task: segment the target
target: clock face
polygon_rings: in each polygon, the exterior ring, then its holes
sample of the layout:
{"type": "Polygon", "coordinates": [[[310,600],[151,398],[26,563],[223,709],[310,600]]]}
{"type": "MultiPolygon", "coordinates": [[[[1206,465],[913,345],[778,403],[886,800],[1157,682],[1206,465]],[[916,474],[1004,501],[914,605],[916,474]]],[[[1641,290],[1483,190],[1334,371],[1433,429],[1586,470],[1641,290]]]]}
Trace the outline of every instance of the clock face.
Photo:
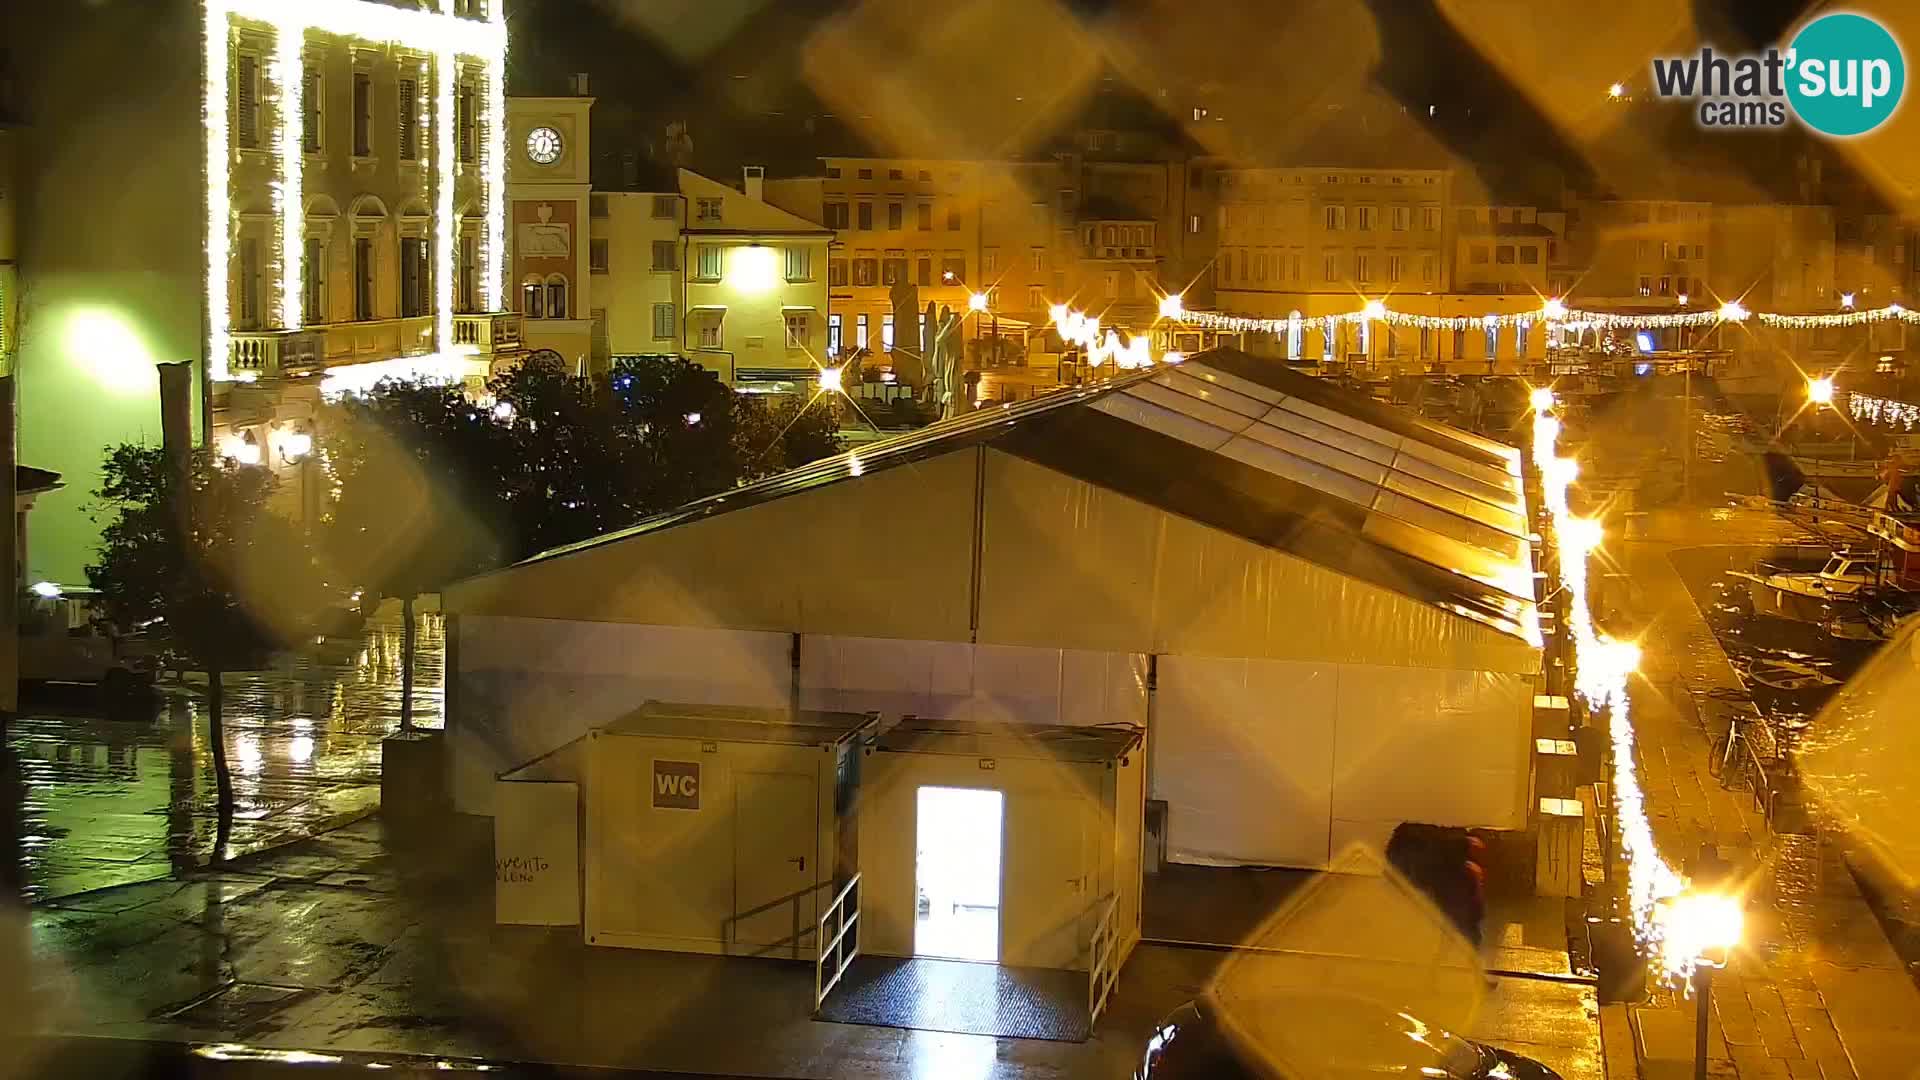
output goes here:
{"type": "Polygon", "coordinates": [[[529,159],[538,165],[551,165],[560,155],[562,147],[562,136],[553,128],[548,126],[539,126],[530,131],[527,140],[526,149],[529,159]]]}

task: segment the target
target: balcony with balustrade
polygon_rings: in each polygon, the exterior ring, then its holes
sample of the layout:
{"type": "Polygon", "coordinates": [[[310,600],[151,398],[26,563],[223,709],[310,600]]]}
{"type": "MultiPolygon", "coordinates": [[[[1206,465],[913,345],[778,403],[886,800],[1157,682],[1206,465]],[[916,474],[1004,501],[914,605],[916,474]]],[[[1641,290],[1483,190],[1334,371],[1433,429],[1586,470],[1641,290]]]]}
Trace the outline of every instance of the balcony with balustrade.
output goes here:
{"type": "MultiPolygon", "coordinates": [[[[299,330],[237,330],[230,335],[229,368],[235,378],[245,381],[307,375],[333,367],[425,355],[436,351],[434,315],[313,325],[299,330]]],[[[452,347],[490,361],[517,357],[522,350],[519,313],[509,312],[455,314],[452,347]]]]}

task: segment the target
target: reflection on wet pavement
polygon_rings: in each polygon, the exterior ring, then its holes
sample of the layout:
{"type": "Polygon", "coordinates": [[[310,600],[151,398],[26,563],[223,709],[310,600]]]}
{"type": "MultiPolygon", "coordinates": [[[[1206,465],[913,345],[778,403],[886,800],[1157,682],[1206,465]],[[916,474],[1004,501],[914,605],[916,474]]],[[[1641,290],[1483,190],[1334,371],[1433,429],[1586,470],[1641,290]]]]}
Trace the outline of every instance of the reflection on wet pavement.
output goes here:
{"type": "MultiPolygon", "coordinates": [[[[213,855],[218,836],[215,781],[207,725],[204,675],[189,674],[183,684],[167,683],[154,710],[127,715],[104,710],[93,695],[62,687],[24,700],[9,733],[25,784],[23,823],[30,900],[34,901],[164,876],[178,867],[203,862],[213,855]]],[[[236,806],[224,856],[260,849],[367,812],[378,806],[381,740],[400,726],[401,626],[396,615],[370,621],[363,635],[282,660],[274,670],[226,674],[224,721],[236,806]]],[[[439,728],[443,721],[444,624],[438,615],[423,615],[417,639],[414,718],[416,727],[439,728]]]]}

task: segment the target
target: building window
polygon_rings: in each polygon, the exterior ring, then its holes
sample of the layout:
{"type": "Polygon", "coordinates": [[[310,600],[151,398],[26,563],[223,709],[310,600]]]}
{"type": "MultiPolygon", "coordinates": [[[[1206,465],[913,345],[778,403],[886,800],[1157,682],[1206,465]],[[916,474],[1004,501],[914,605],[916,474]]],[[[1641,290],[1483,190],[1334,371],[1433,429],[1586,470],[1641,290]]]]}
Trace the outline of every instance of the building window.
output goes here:
{"type": "MultiPolygon", "coordinates": [[[[354,243],[354,264],[355,286],[354,318],[359,321],[367,321],[376,317],[374,307],[375,261],[372,237],[356,237],[354,243]]],[[[539,317],[536,310],[533,317],[539,317]]]]}
{"type": "Polygon", "coordinates": [[[1202,219],[1200,215],[1196,214],[1188,215],[1188,232],[1195,235],[1201,231],[1202,223],[1202,219]]]}
{"type": "Polygon", "coordinates": [[[889,251],[883,261],[881,268],[881,284],[890,287],[905,280],[907,269],[907,262],[904,251],[889,251]]]}
{"type": "Polygon", "coordinates": [[[932,179],[932,171],[923,169],[917,171],[917,179],[921,182],[930,182],[932,179]]]}
{"type": "Polygon", "coordinates": [[[1358,282],[1371,282],[1371,254],[1366,252],[1356,253],[1355,262],[1355,277],[1358,282]]]}
{"type": "Polygon", "coordinates": [[[1396,205],[1391,208],[1391,227],[1393,231],[1409,231],[1411,222],[1411,208],[1404,205],[1396,205]]]}
{"type": "Polygon", "coordinates": [[[1404,259],[1402,255],[1394,254],[1388,256],[1387,269],[1387,282],[1393,284],[1397,284],[1402,280],[1404,259]]]}
{"type": "Polygon", "coordinates": [[[1376,223],[1376,208],[1372,206],[1358,206],[1357,211],[1357,230],[1362,231],[1373,231],[1376,223]]]}
{"type": "Polygon", "coordinates": [[[957,283],[966,280],[966,265],[964,256],[949,252],[942,259],[942,280],[949,283],[957,283]]]}
{"type": "Polygon", "coordinates": [[[842,351],[843,318],[841,314],[836,313],[828,315],[827,326],[827,355],[832,356],[838,356],[842,351]]]}
{"type": "Polygon", "coordinates": [[[1323,255],[1323,282],[1334,282],[1340,279],[1339,255],[1331,252],[1323,255]]]}
{"type": "Polygon", "coordinates": [[[833,287],[843,287],[849,284],[848,262],[844,259],[829,259],[829,285],[833,287]]]}
{"type": "Polygon", "coordinates": [[[652,271],[674,271],[678,269],[676,241],[671,240],[653,240],[652,245],[652,271]]]}
{"type": "Polygon", "coordinates": [[[933,226],[933,211],[931,203],[921,202],[916,205],[916,226],[919,231],[931,231],[933,226]]]}
{"type": "Polygon", "coordinates": [[[1436,281],[1436,266],[1437,260],[1435,256],[1430,254],[1424,254],[1422,258],[1422,283],[1431,284],[1436,281]]]}
{"type": "Polygon", "coordinates": [[[810,348],[810,334],[811,316],[805,312],[787,312],[784,317],[786,347],[790,349],[799,349],[804,350],[810,348]]]}
{"type": "Polygon", "coordinates": [[[260,241],[252,237],[242,238],[239,244],[239,298],[238,325],[246,329],[256,329],[260,327],[263,284],[260,241]]]}
{"type": "Polygon", "coordinates": [[[418,317],[426,314],[427,279],[427,246],[425,240],[419,237],[402,237],[400,243],[401,317],[418,317]]]}
{"type": "Polygon", "coordinates": [[[322,75],[319,71],[309,70],[304,73],[304,87],[302,99],[302,143],[304,153],[319,154],[322,150],[323,115],[324,101],[322,75]]]}
{"type": "Polygon", "coordinates": [[[1301,312],[1296,309],[1289,313],[1289,322],[1286,335],[1287,359],[1292,360],[1299,360],[1301,355],[1303,346],[1303,328],[1301,322],[1301,312]]]}
{"type": "Polygon", "coordinates": [[[862,168],[857,171],[857,178],[863,180],[872,180],[874,175],[872,168],[862,168]]]}
{"type": "Polygon", "coordinates": [[[1336,357],[1335,324],[1330,321],[1323,324],[1322,331],[1322,360],[1331,360],[1336,357]]]}
{"type": "Polygon", "coordinates": [[[895,340],[895,321],[894,314],[890,312],[882,313],[882,325],[881,330],[883,351],[888,352],[893,351],[895,340]]]}
{"type": "Polygon", "coordinates": [[[477,259],[478,237],[469,232],[463,232],[458,241],[457,268],[459,289],[458,310],[465,313],[478,312],[478,263],[477,259]]]}
{"type": "Polygon", "coordinates": [[[1470,208],[1464,208],[1457,211],[1457,226],[1464,228],[1472,228],[1476,226],[1478,220],[1476,211],[1470,208]]]}
{"type": "Polygon", "coordinates": [[[590,243],[590,271],[606,273],[609,267],[609,242],[604,239],[592,239],[590,243]]]}
{"type": "Polygon", "coordinates": [[[720,279],[722,259],[721,246],[714,244],[700,244],[697,248],[696,278],[706,281],[716,281],[720,279]]]}
{"type": "Polygon", "coordinates": [[[1658,280],[1657,294],[1664,297],[1670,295],[1671,291],[1671,277],[1667,275],[1661,275],[1658,280]]]}
{"type": "Polygon", "coordinates": [[[808,248],[796,244],[785,248],[785,276],[788,281],[806,281],[812,279],[811,252],[808,248]]]}
{"type": "Polygon", "coordinates": [[[536,279],[522,284],[522,315],[530,319],[538,319],[543,317],[544,293],[542,284],[536,279]]]}
{"type": "Polygon", "coordinates": [[[1515,249],[1513,245],[1497,245],[1494,254],[1496,264],[1511,265],[1515,263],[1515,249]]]}
{"type": "Polygon", "coordinates": [[[1522,358],[1526,356],[1530,325],[1525,322],[1516,323],[1515,334],[1515,346],[1516,356],[1522,358]]]}
{"type": "Polygon", "coordinates": [[[998,248],[988,248],[983,251],[982,271],[984,275],[992,275],[998,273],[998,248]]]}
{"type": "Polygon", "coordinates": [[[1119,298],[1120,292],[1120,272],[1116,270],[1109,270],[1104,273],[1103,292],[1104,297],[1110,300],[1119,298]]]}
{"type": "Polygon", "coordinates": [[[870,255],[853,260],[854,286],[872,286],[878,283],[878,260],[870,255]]]}
{"type": "Polygon", "coordinates": [[[1027,310],[1033,312],[1042,312],[1046,310],[1047,306],[1042,288],[1032,285],[1028,290],[1027,310]]]}
{"type": "Polygon", "coordinates": [[[1651,276],[1642,275],[1638,279],[1638,292],[1640,296],[1645,297],[1651,296],[1651,276]]]}
{"type": "Polygon", "coordinates": [[[1325,228],[1330,231],[1339,231],[1345,229],[1345,205],[1327,205],[1325,209],[1325,228]]]}
{"type": "Polygon", "coordinates": [[[840,167],[827,167],[825,171],[826,177],[832,179],[838,179],[842,177],[842,171],[840,167]]]}
{"type": "Polygon", "coordinates": [[[959,209],[955,206],[949,206],[946,212],[946,227],[947,231],[958,231],[961,227],[961,214],[959,209]]]}
{"type": "Polygon", "coordinates": [[[1464,329],[1457,327],[1452,332],[1452,339],[1451,344],[1452,348],[1451,355],[1455,360],[1465,360],[1465,333],[1464,329]]]}
{"type": "Polygon", "coordinates": [[[873,230],[873,205],[869,202],[862,202],[857,205],[857,228],[863,230],[873,230]]]}
{"type": "Polygon", "coordinates": [[[1485,245],[1473,245],[1470,250],[1470,263],[1477,265],[1483,265],[1489,263],[1489,247],[1485,245]]]}
{"type": "Polygon", "coordinates": [[[705,349],[719,349],[723,347],[723,325],[724,313],[711,313],[700,324],[698,331],[699,347],[705,349]]]}
{"type": "Polygon", "coordinates": [[[353,154],[357,157],[370,157],[372,152],[370,141],[372,126],[372,113],[371,73],[355,72],[353,80],[353,154]]]}
{"type": "Polygon", "coordinates": [[[652,335],[655,340],[672,340],[675,336],[675,321],[676,309],[674,303],[655,303],[652,307],[652,335]]]}
{"type": "Polygon", "coordinates": [[[845,202],[826,202],[824,206],[824,223],[829,229],[844,230],[848,228],[849,216],[849,208],[845,202]]]}
{"type": "Polygon", "coordinates": [[[1485,328],[1484,335],[1484,345],[1483,358],[1490,361],[1495,358],[1498,340],[1498,325],[1490,325],[1485,328]]]}
{"type": "Polygon", "coordinates": [[[259,147],[259,100],[260,96],[259,75],[259,59],[254,53],[236,53],[234,66],[233,111],[233,138],[236,146],[247,148],[259,147]]]}
{"type": "Polygon", "coordinates": [[[1422,229],[1426,231],[1438,231],[1440,227],[1440,209],[1436,206],[1423,206],[1421,215],[1422,229]]]}
{"type": "Polygon", "coordinates": [[[677,216],[676,207],[676,197],[669,195],[654,195],[651,201],[651,218],[667,220],[673,219],[677,216]]]}
{"type": "Polygon", "coordinates": [[[705,223],[716,223],[722,221],[723,209],[723,198],[699,198],[696,202],[696,220],[705,223]]]}
{"type": "Polygon", "coordinates": [[[414,161],[418,159],[418,147],[420,135],[418,108],[418,82],[412,78],[402,78],[398,85],[399,111],[398,158],[403,161],[414,161]]]}
{"type": "Polygon", "coordinates": [[[456,92],[456,119],[458,135],[458,155],[460,163],[471,164],[477,162],[478,135],[477,98],[476,88],[469,82],[459,86],[456,92]]]}
{"type": "Polygon", "coordinates": [[[870,316],[866,313],[859,313],[856,318],[856,335],[852,346],[854,350],[861,350],[867,347],[870,325],[870,316]]]}
{"type": "Polygon", "coordinates": [[[1519,262],[1526,265],[1538,265],[1540,255],[1538,247],[1533,245],[1523,245],[1518,248],[1519,262]]]}
{"type": "Polygon", "coordinates": [[[904,204],[896,201],[887,203],[887,229],[896,231],[904,228],[904,204]]]}
{"type": "Polygon", "coordinates": [[[309,324],[326,322],[328,318],[327,304],[326,247],[324,240],[314,237],[308,237],[305,242],[305,256],[303,274],[303,321],[309,324]]]}
{"type": "Polygon", "coordinates": [[[915,265],[915,284],[920,287],[929,287],[932,283],[932,270],[933,260],[929,253],[922,252],[917,254],[915,265]]]}

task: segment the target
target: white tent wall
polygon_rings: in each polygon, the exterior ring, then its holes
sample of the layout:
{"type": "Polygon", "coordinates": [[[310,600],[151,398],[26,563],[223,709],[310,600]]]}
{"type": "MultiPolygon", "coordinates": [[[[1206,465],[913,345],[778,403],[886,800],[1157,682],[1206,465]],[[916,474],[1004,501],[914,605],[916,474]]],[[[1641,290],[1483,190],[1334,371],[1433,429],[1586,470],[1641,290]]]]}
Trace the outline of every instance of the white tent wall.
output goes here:
{"type": "Polygon", "coordinates": [[[448,674],[459,713],[447,724],[454,808],[463,813],[490,814],[495,777],[628,714],[647,699],[783,708],[791,702],[791,636],[777,633],[462,614],[457,625],[456,669],[448,674]]]}
{"type": "Polygon", "coordinates": [[[1323,867],[1356,840],[1378,847],[1402,820],[1507,829],[1524,826],[1531,684],[1525,675],[1366,665],[1171,655],[1159,658],[1153,728],[1149,731],[1153,796],[1168,803],[1168,856],[1173,862],[1323,867]]]}
{"type": "Polygon", "coordinates": [[[1145,728],[1147,721],[1147,665],[1145,655],[1050,648],[1028,648],[939,642],[805,635],[801,636],[800,708],[842,711],[867,711],[989,723],[1088,725],[1123,722],[1145,728]]]}

